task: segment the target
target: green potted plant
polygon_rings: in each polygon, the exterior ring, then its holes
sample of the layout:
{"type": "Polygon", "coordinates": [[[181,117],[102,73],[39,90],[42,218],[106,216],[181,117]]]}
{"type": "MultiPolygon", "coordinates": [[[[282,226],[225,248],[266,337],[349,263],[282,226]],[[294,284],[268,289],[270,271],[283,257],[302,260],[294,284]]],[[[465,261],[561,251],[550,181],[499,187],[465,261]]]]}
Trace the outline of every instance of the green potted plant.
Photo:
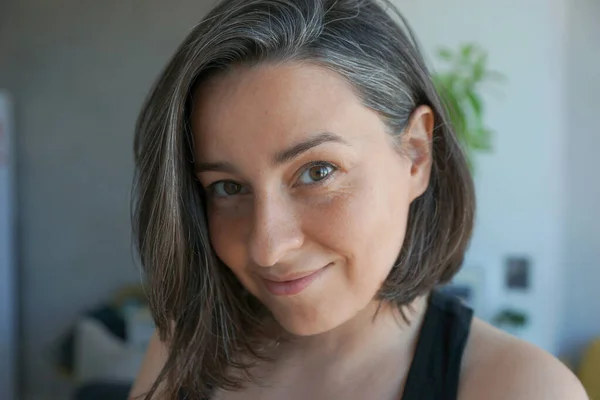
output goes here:
{"type": "Polygon", "coordinates": [[[471,167],[473,168],[473,153],[478,152],[492,151],[492,131],[484,122],[485,109],[482,94],[483,85],[490,82],[499,83],[505,80],[503,75],[495,71],[489,70],[487,64],[487,52],[476,44],[469,43],[459,47],[456,51],[446,48],[441,48],[437,54],[444,67],[433,75],[434,82],[445,104],[459,140],[465,150],[471,167]]]}
{"type": "Polygon", "coordinates": [[[497,327],[506,331],[516,336],[520,335],[526,327],[528,323],[528,318],[527,314],[523,311],[517,309],[509,308],[503,308],[493,319],[493,324],[497,327]]]}

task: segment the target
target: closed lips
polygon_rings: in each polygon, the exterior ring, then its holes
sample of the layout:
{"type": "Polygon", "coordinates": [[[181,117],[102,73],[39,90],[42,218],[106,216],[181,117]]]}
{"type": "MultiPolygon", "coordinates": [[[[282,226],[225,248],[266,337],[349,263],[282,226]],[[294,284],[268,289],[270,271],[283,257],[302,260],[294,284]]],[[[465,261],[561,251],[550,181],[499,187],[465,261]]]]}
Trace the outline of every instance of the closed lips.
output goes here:
{"type": "Polygon", "coordinates": [[[297,273],[292,275],[287,275],[279,277],[275,277],[271,276],[263,278],[265,288],[274,295],[279,296],[286,296],[298,294],[309,286],[326,271],[331,264],[331,263],[322,268],[308,272],[297,273]]]}
{"type": "Polygon", "coordinates": [[[320,269],[310,271],[308,272],[302,272],[294,274],[283,276],[285,277],[265,277],[264,279],[274,282],[288,282],[304,278],[305,277],[309,276],[323,268],[318,268],[320,269]]]}

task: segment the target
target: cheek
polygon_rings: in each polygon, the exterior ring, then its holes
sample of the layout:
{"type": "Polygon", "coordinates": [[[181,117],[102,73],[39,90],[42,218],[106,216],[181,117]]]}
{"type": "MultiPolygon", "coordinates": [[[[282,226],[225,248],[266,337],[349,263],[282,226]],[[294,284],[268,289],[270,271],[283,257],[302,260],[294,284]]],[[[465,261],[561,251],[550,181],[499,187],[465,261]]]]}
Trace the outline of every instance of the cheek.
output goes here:
{"type": "Polygon", "coordinates": [[[405,236],[409,203],[407,193],[404,193],[402,182],[392,183],[369,179],[362,183],[358,181],[342,195],[334,197],[325,207],[314,207],[312,220],[319,237],[313,239],[345,259],[346,267],[343,272],[347,289],[358,295],[371,298],[381,286],[398,256],[405,236]]]}
{"type": "Polygon", "coordinates": [[[243,271],[245,264],[245,232],[247,225],[245,217],[239,213],[233,213],[213,207],[209,207],[207,214],[210,240],[214,250],[221,261],[231,269],[238,276],[243,271]]]}

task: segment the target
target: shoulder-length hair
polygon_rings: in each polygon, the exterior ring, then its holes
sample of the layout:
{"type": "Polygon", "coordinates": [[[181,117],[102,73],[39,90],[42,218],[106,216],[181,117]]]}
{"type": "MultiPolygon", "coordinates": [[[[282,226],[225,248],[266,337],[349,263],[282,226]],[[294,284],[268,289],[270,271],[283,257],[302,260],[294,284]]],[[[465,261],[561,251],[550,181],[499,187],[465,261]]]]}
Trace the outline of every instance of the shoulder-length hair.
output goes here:
{"type": "Polygon", "coordinates": [[[402,135],[412,113],[418,106],[427,105],[434,111],[435,123],[431,146],[433,162],[429,186],[425,192],[411,204],[406,236],[396,263],[380,291],[379,299],[397,304],[401,309],[417,297],[450,280],[460,268],[472,231],[475,206],[473,183],[465,158],[411,31],[402,16],[390,4],[373,0],[226,0],[219,3],[186,37],[154,85],[139,116],[135,137],[136,177],[134,199],[134,228],[139,253],[146,277],[151,310],[161,339],[169,342],[170,354],[158,380],[146,398],[150,399],[161,381],[165,398],[174,399],[182,387],[191,398],[203,398],[215,388],[240,389],[250,376],[251,361],[264,358],[263,344],[266,333],[262,321],[263,309],[256,299],[243,294],[243,288],[226,266],[216,257],[209,240],[203,191],[194,176],[190,125],[191,99],[194,91],[210,76],[238,65],[286,61],[308,61],[334,71],[349,82],[365,106],[377,112],[393,135],[402,135]]]}

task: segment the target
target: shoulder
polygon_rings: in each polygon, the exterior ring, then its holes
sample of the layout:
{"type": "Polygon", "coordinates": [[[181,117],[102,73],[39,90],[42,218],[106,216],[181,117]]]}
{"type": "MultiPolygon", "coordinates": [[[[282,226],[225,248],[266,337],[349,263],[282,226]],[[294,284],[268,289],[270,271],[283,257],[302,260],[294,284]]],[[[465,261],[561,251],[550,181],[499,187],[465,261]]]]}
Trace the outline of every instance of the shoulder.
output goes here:
{"type": "MultiPolygon", "coordinates": [[[[169,352],[169,343],[161,341],[157,332],[155,332],[150,341],[143,361],[129,395],[129,399],[140,399],[150,390],[159,376],[168,358],[169,352]]],[[[157,389],[158,394],[162,391],[163,386],[159,386],[157,389]]]]}
{"type": "Polygon", "coordinates": [[[587,400],[588,398],[580,382],[570,370],[550,354],[533,345],[511,336],[479,320],[474,319],[470,335],[464,355],[458,400],[474,400],[484,398],[490,400],[587,400]]]}

